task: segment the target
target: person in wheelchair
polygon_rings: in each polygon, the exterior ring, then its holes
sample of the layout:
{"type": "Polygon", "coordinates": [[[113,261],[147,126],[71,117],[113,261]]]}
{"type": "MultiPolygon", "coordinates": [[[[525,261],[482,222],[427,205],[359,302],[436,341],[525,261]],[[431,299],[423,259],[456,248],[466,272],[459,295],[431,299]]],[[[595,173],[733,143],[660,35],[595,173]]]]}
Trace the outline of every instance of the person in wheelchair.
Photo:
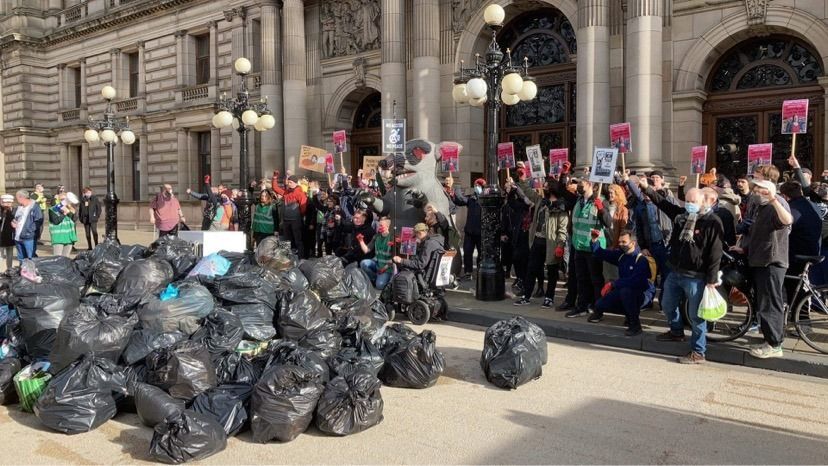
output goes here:
{"type": "Polygon", "coordinates": [[[416,253],[414,257],[410,259],[406,259],[399,256],[395,256],[391,259],[394,263],[405,269],[411,270],[418,274],[424,273],[431,257],[436,251],[443,250],[444,238],[441,234],[437,233],[429,234],[429,227],[424,223],[417,223],[414,228],[414,236],[418,245],[416,253]]]}

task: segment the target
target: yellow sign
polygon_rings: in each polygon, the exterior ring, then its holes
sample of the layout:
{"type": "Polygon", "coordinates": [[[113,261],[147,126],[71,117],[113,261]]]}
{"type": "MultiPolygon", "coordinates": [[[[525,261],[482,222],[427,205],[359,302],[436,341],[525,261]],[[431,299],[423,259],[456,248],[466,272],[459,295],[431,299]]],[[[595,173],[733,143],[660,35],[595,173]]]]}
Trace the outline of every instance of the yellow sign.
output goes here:
{"type": "Polygon", "coordinates": [[[379,171],[378,165],[381,160],[385,159],[385,156],[364,156],[362,166],[364,176],[367,177],[371,176],[371,170],[375,170],[374,174],[379,171]]]}
{"type": "Polygon", "coordinates": [[[300,151],[299,166],[304,169],[317,172],[324,173],[325,171],[326,155],[328,151],[324,149],[315,147],[302,145],[300,151]]]}

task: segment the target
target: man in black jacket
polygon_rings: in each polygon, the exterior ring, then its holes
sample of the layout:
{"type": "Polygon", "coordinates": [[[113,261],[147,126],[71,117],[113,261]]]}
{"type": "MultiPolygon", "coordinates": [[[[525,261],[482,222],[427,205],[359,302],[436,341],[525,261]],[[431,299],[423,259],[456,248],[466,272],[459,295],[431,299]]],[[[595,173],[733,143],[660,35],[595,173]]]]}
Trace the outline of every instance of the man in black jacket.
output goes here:
{"type": "Polygon", "coordinates": [[[473,269],[473,253],[476,248],[479,260],[481,253],[481,207],[479,203],[479,198],[485,188],[486,183],[481,177],[474,182],[474,192],[466,197],[460,188],[455,189],[454,203],[458,206],[467,206],[467,215],[464,230],[463,253],[465,274],[461,279],[470,279],[473,269]]]}
{"type": "Polygon", "coordinates": [[[697,311],[706,287],[716,292],[716,287],[723,246],[723,228],[720,218],[713,213],[710,202],[698,188],[692,188],[687,192],[684,209],[671,203],[649,186],[646,178],[640,178],[640,185],[645,194],[650,197],[657,206],[674,221],[674,227],[669,241],[670,253],[668,261],[671,271],[664,283],[663,299],[661,303],[662,310],[669,322],[670,330],[658,336],[656,340],[678,342],[685,341],[683,326],[680,310],[682,301],[687,300],[692,329],[691,340],[691,353],[678,359],[682,364],[700,364],[705,362],[706,338],[707,322],[698,317],[697,311]]]}
{"type": "Polygon", "coordinates": [[[86,187],[83,191],[83,197],[81,200],[79,208],[79,219],[84,226],[86,239],[89,251],[93,248],[92,240],[94,237],[94,245],[97,246],[98,240],[97,222],[101,213],[101,207],[97,197],[94,196],[91,187],[86,187]]]}
{"type": "Polygon", "coordinates": [[[423,273],[434,251],[443,250],[444,239],[441,234],[435,233],[429,234],[429,229],[427,225],[423,223],[419,223],[414,226],[414,234],[418,245],[416,254],[413,258],[407,259],[397,256],[392,257],[392,261],[400,266],[418,273],[423,273]]]}
{"type": "Polygon", "coordinates": [[[363,259],[370,258],[361,248],[360,243],[362,241],[368,244],[372,241],[375,231],[371,224],[365,211],[361,210],[356,210],[350,220],[343,221],[343,231],[347,236],[346,245],[346,249],[342,257],[348,265],[353,262],[360,263],[363,259]]]}
{"type": "Polygon", "coordinates": [[[186,192],[193,198],[206,202],[204,203],[203,210],[202,231],[208,231],[215,220],[218,206],[220,203],[220,190],[211,186],[211,179],[210,175],[205,175],[204,180],[205,193],[201,193],[195,192],[188,188],[186,192]]]}

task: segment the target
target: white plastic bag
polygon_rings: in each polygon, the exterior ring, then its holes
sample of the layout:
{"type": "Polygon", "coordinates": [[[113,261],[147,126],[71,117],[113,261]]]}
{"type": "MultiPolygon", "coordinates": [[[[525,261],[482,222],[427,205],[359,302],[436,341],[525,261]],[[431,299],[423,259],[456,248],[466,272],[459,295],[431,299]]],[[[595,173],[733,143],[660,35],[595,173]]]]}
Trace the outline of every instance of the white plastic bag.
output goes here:
{"type": "Polygon", "coordinates": [[[724,317],[727,311],[727,303],[721,295],[716,289],[709,287],[705,287],[704,293],[698,310],[698,316],[706,321],[716,321],[724,317]]]}

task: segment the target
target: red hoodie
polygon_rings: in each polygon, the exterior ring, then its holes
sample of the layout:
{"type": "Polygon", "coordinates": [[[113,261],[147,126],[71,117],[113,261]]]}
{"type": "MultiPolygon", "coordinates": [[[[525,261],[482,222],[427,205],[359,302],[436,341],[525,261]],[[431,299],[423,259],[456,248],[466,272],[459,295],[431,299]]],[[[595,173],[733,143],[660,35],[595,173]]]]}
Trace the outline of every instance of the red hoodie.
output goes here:
{"type": "Polygon", "coordinates": [[[283,200],[286,208],[286,214],[290,204],[298,204],[300,213],[303,217],[305,215],[307,204],[307,197],[303,190],[298,186],[291,190],[283,189],[278,186],[278,179],[275,175],[272,179],[272,190],[277,194],[283,196],[283,200]]]}

